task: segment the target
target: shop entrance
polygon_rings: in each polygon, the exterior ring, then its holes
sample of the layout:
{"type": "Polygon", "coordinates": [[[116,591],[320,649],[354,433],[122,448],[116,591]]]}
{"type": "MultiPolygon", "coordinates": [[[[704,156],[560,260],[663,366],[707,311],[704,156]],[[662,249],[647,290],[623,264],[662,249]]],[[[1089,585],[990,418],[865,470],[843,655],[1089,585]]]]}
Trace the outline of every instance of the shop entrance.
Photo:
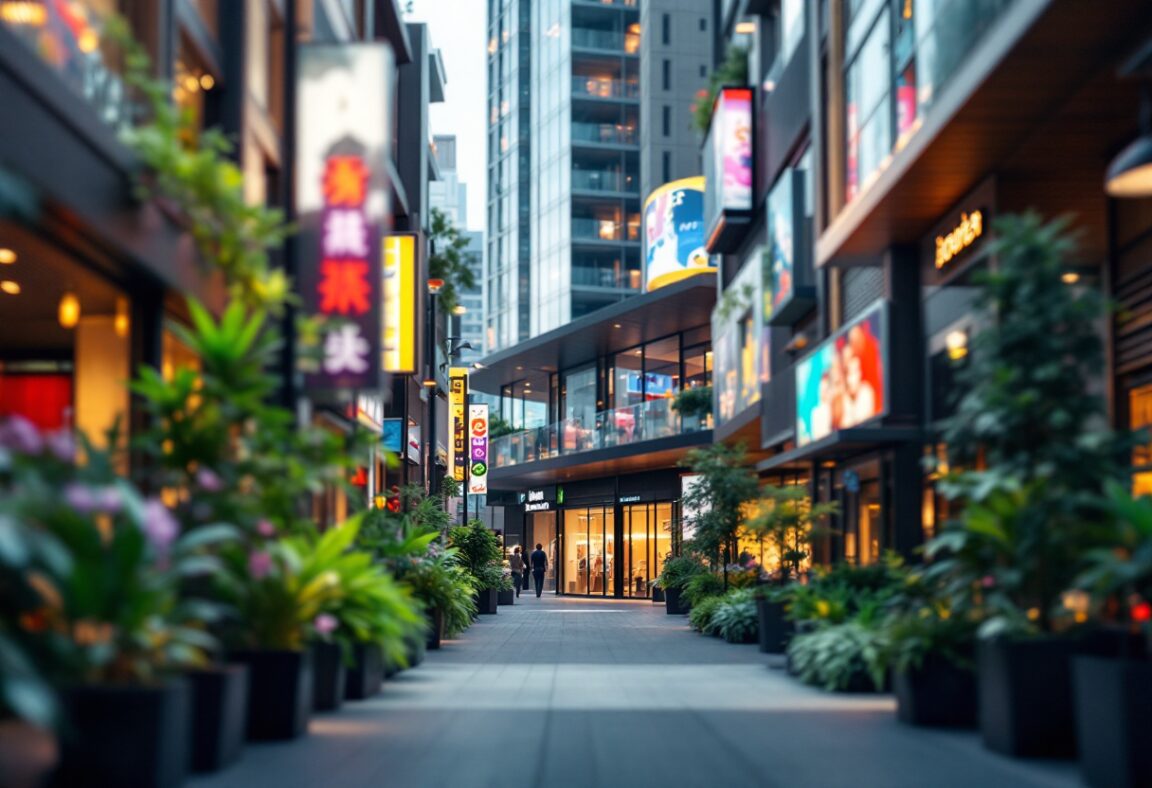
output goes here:
{"type": "Polygon", "coordinates": [[[547,593],[557,593],[559,543],[557,529],[557,514],[554,510],[527,514],[529,521],[526,531],[525,545],[523,549],[526,561],[537,544],[541,544],[548,558],[548,562],[543,589],[547,593]]]}
{"type": "Polygon", "coordinates": [[[873,462],[845,470],[844,489],[844,516],[845,522],[844,545],[844,557],[848,562],[863,565],[872,564],[881,559],[882,547],[886,543],[883,513],[882,489],[879,477],[879,462],[873,462]],[[849,480],[853,473],[857,478],[849,480]]]}
{"type": "Polygon", "coordinates": [[[658,576],[666,559],[672,554],[673,506],[670,502],[626,505],[622,507],[622,526],[621,543],[622,547],[623,591],[622,596],[632,598],[647,598],[650,594],[651,582],[658,576]]]}
{"type": "Polygon", "coordinates": [[[564,510],[563,561],[560,567],[562,590],[564,594],[598,596],[615,596],[616,521],[614,508],[609,506],[570,508],[564,510]]]}

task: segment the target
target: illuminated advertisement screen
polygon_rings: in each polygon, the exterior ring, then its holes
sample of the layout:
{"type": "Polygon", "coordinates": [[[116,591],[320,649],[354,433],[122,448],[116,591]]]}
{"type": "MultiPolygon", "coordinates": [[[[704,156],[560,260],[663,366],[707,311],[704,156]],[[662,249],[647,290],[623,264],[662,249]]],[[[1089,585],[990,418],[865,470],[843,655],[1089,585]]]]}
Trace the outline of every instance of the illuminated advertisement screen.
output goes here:
{"type": "Polygon", "coordinates": [[[652,373],[642,374],[638,372],[629,372],[626,377],[627,394],[646,395],[647,399],[656,399],[663,398],[671,392],[676,392],[676,384],[671,375],[652,373]]]}
{"type": "Polygon", "coordinates": [[[712,124],[719,124],[715,131],[717,135],[713,151],[715,158],[715,171],[720,179],[721,206],[722,210],[751,211],[753,201],[752,186],[753,169],[752,152],[752,90],[743,88],[725,88],[719,94],[712,124]]]}
{"type": "Polygon", "coordinates": [[[644,280],[646,292],[696,274],[715,271],[705,247],[705,231],[703,215],[705,182],[704,177],[693,177],[672,182],[655,189],[645,201],[643,217],[645,248],[644,280]]]}
{"type": "Polygon", "coordinates": [[[389,235],[383,239],[383,317],[383,331],[382,342],[384,371],[395,374],[414,374],[416,370],[416,306],[418,297],[417,278],[416,234],[398,233],[389,235]]]}
{"type": "Polygon", "coordinates": [[[796,255],[794,187],[797,180],[792,173],[786,173],[768,197],[769,273],[771,304],[765,315],[770,316],[786,304],[793,297],[796,255]]]}
{"type": "Polygon", "coordinates": [[[483,403],[468,406],[469,466],[468,493],[473,494],[486,494],[488,490],[487,480],[489,447],[489,406],[483,403]]]}
{"type": "Polygon", "coordinates": [[[858,426],[884,414],[886,406],[886,389],[885,317],[883,303],[879,303],[862,316],[825,341],[812,353],[796,365],[797,445],[802,446],[821,439],[838,430],[858,426]]]}

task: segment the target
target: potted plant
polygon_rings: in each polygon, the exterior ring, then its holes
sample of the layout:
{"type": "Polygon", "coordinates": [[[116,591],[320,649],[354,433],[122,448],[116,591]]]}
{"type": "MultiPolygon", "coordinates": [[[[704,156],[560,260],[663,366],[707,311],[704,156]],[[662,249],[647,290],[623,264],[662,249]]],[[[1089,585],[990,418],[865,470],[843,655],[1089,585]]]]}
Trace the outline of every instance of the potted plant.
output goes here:
{"type": "Polygon", "coordinates": [[[785,614],[789,595],[786,588],[800,576],[801,567],[810,557],[810,545],[824,530],[819,526],[827,517],[836,514],[840,508],[834,501],[812,505],[806,488],[800,486],[770,487],[761,488],[761,498],[755,515],[748,520],[746,527],[750,534],[767,542],[778,563],[768,576],[769,585],[761,588],[756,597],[760,651],[767,653],[783,653],[794,628],[785,614]]]}
{"type": "Polygon", "coordinates": [[[712,567],[721,569],[724,592],[728,589],[728,569],[738,555],[738,541],[743,528],[748,505],[757,499],[759,492],[757,475],[749,466],[746,452],[742,444],[732,447],[719,443],[690,451],[680,464],[691,469],[698,477],[697,482],[684,497],[683,508],[694,515],[689,519],[694,527],[694,534],[687,547],[709,562],[712,567]]]}
{"type": "Polygon", "coordinates": [[[977,306],[983,328],[972,340],[966,368],[958,374],[963,394],[943,433],[952,467],[983,468],[954,474],[940,485],[942,491],[962,505],[962,513],[929,544],[928,555],[944,567],[957,608],[978,606],[984,609],[977,654],[980,729],[986,746],[1001,753],[1023,756],[1074,757],[1076,748],[1071,672],[1071,657],[1081,647],[1074,617],[1060,602],[1082,568],[1085,554],[1110,544],[1111,533],[1098,502],[1108,480],[1121,478],[1126,441],[1108,431],[1103,399],[1091,384],[1103,373],[1103,350],[1097,325],[1105,313],[1101,295],[1093,288],[1069,288],[1060,278],[1075,246],[1064,221],[1045,223],[1035,214],[999,218],[992,250],[998,266],[981,275],[977,306]]]}
{"type": "Polygon", "coordinates": [[[451,549],[441,549],[434,543],[425,557],[409,559],[408,565],[400,574],[401,581],[412,589],[413,596],[423,604],[428,623],[426,643],[428,649],[439,649],[443,638],[453,638],[470,626],[476,613],[475,590],[475,580],[456,560],[456,552],[451,549]]]}
{"type": "Polygon", "coordinates": [[[1085,616],[1091,615],[1105,626],[1118,626],[1120,637],[1110,639],[1116,647],[1098,654],[1073,657],[1073,668],[1079,759],[1084,782],[1092,786],[1138,786],[1152,783],[1152,760],[1148,756],[1146,743],[1152,735],[1152,663],[1149,659],[1152,626],[1152,500],[1147,496],[1134,498],[1123,485],[1111,483],[1106,506],[1116,522],[1114,545],[1094,550],[1087,557],[1087,567],[1076,584],[1085,591],[1066,594],[1066,605],[1085,616]]]}
{"type": "Polygon", "coordinates": [[[513,584],[513,580],[510,571],[502,569],[501,572],[502,576],[500,586],[498,590],[498,605],[514,605],[515,601],[515,590],[513,584]]]}
{"type": "Polygon", "coordinates": [[[754,588],[738,588],[730,591],[720,599],[720,603],[711,618],[710,625],[718,635],[730,643],[750,643],[758,641],[758,618],[756,606],[756,593],[754,588]]]}
{"type": "Polygon", "coordinates": [[[680,597],[683,590],[690,578],[697,574],[705,571],[704,567],[696,558],[689,556],[679,556],[667,560],[655,582],[656,586],[664,591],[667,614],[682,614],[688,612],[686,606],[682,605],[680,597]]]}
{"type": "Polygon", "coordinates": [[[497,614],[498,594],[504,582],[504,578],[501,565],[503,557],[499,541],[494,532],[489,529],[479,520],[474,520],[465,525],[452,528],[449,533],[450,544],[457,552],[460,565],[472,574],[476,581],[476,606],[479,614],[497,614]]]}
{"type": "Polygon", "coordinates": [[[687,420],[686,427],[689,422],[699,426],[706,425],[712,414],[713,404],[713,391],[711,386],[696,386],[683,389],[676,394],[671,405],[672,409],[678,412],[683,420],[687,420]]]}

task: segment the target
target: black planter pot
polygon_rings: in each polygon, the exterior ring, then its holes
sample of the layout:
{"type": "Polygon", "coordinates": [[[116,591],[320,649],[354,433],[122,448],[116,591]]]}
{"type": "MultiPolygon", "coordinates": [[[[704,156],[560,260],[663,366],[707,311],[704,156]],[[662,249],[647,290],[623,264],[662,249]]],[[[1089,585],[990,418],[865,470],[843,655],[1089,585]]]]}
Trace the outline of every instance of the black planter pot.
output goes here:
{"type": "Polygon", "coordinates": [[[660,603],[665,601],[665,593],[664,589],[658,586],[653,586],[651,590],[651,596],[653,603],[660,603]]]}
{"type": "Polygon", "coordinates": [[[515,593],[514,589],[504,590],[502,589],[498,591],[498,605],[505,606],[515,605],[515,593]]]}
{"type": "Polygon", "coordinates": [[[312,708],[313,678],[312,652],[308,650],[299,651],[277,650],[237,651],[231,655],[233,660],[248,665],[250,671],[247,710],[248,717],[247,736],[249,740],[285,740],[297,738],[306,732],[309,718],[312,708]]]}
{"type": "Polygon", "coordinates": [[[929,654],[920,666],[903,673],[896,672],[893,682],[897,705],[897,716],[902,723],[917,726],[961,727],[974,728],[977,723],[977,696],[976,675],[973,670],[960,667],[942,657],[929,654]]]}
{"type": "Polygon", "coordinates": [[[999,753],[1020,757],[1074,758],[1076,754],[1075,718],[1072,698],[1071,659],[1078,647],[1076,640],[1049,637],[1026,640],[1001,639],[980,641],[977,648],[979,725],[985,746],[999,753]]]}
{"type": "Polygon", "coordinates": [[[59,786],[132,786],[142,788],[167,788],[182,785],[186,778],[189,764],[189,726],[191,705],[189,685],[184,679],[175,679],[164,683],[148,686],[85,685],[66,689],[60,692],[66,718],[66,727],[61,737],[61,759],[53,784],[59,786]]]}
{"type": "Polygon", "coordinates": [[[427,650],[435,650],[441,648],[441,641],[443,637],[443,612],[437,608],[427,611],[428,625],[428,631],[426,643],[427,650]]]}
{"type": "Polygon", "coordinates": [[[345,689],[344,697],[348,700],[360,700],[372,697],[379,693],[384,679],[384,658],[381,646],[375,643],[362,643],[354,646],[352,664],[346,668],[345,689]]]}
{"type": "Polygon", "coordinates": [[[666,611],[668,615],[686,614],[690,611],[690,607],[681,598],[681,589],[677,588],[669,588],[665,590],[665,599],[666,611]]]}
{"type": "Polygon", "coordinates": [[[477,612],[482,615],[491,615],[497,613],[498,603],[498,589],[483,589],[475,593],[475,597],[477,608],[477,612]]]}
{"type": "Polygon", "coordinates": [[[785,607],[783,603],[757,598],[757,605],[759,632],[759,641],[760,651],[764,653],[781,654],[785,652],[787,643],[794,631],[793,623],[785,617],[785,607]]]}
{"type": "Polygon", "coordinates": [[[233,664],[201,670],[190,671],[185,674],[191,689],[191,769],[195,772],[214,772],[222,769],[239,759],[244,746],[247,718],[247,700],[249,688],[249,668],[242,664],[233,664]]]}
{"type": "Polygon", "coordinates": [[[1152,662],[1081,656],[1073,659],[1074,687],[1080,768],[1085,784],[1099,788],[1133,788],[1152,785],[1152,750],[1147,745],[1152,739],[1152,662]]]}
{"type": "Polygon", "coordinates": [[[334,643],[317,643],[312,646],[313,670],[313,689],[312,710],[317,711],[329,711],[338,709],[343,703],[345,692],[346,668],[341,647],[334,643]]]}

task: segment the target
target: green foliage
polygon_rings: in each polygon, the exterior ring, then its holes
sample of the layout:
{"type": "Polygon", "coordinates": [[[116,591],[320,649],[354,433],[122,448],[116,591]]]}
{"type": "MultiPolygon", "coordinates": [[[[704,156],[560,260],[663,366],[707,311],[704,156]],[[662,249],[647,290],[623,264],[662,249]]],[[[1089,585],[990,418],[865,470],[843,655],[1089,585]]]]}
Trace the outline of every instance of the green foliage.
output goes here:
{"type": "Polygon", "coordinates": [[[492,414],[490,417],[489,432],[489,436],[493,439],[516,433],[519,429],[505,420],[498,414],[492,414]]]}
{"type": "Polygon", "coordinates": [[[691,451],[680,464],[699,474],[699,481],[684,498],[683,504],[686,509],[698,512],[695,521],[695,535],[688,547],[709,559],[715,565],[721,563],[726,566],[735,554],[737,536],[742,526],[746,505],[758,497],[758,481],[755,473],[747,464],[747,456],[743,446],[731,447],[719,443],[691,451]]]}
{"type": "Polygon", "coordinates": [[[668,559],[664,564],[661,572],[655,581],[655,586],[668,590],[683,589],[692,577],[707,570],[702,563],[693,556],[678,556],[668,559]]]}
{"type": "Polygon", "coordinates": [[[1114,524],[1114,540],[1111,545],[1094,548],[1084,556],[1084,570],[1074,585],[1091,593],[1091,606],[1098,617],[1107,618],[1111,616],[1142,630],[1146,639],[1152,641],[1152,622],[1149,618],[1149,605],[1152,598],[1152,498],[1146,496],[1134,497],[1126,487],[1116,482],[1108,484],[1106,509],[1114,524]]]}
{"type": "MultiPolygon", "coordinates": [[[[474,520],[465,525],[450,529],[449,544],[458,551],[460,564],[478,578],[489,566],[499,568],[503,558],[503,554],[499,539],[493,531],[486,527],[482,521],[474,520]]],[[[483,586],[484,589],[496,586],[483,586]]]]}
{"type": "Polygon", "coordinates": [[[431,208],[431,223],[428,234],[433,250],[429,257],[429,277],[442,279],[445,283],[439,293],[440,304],[444,314],[451,314],[453,309],[458,303],[458,291],[475,287],[474,274],[463,259],[463,253],[468,245],[468,240],[452,222],[450,217],[438,208],[431,208]]]}
{"type": "Polygon", "coordinates": [[[812,505],[806,487],[798,486],[766,487],[760,489],[761,501],[756,514],[746,524],[748,531],[757,538],[765,539],[775,548],[780,561],[773,573],[778,582],[786,582],[799,575],[801,563],[810,556],[811,542],[827,533],[827,529],[822,527],[827,518],[838,513],[840,507],[834,501],[812,505]]]}
{"type": "Polygon", "coordinates": [[[974,668],[973,650],[980,621],[978,611],[953,611],[941,585],[941,576],[921,567],[905,573],[904,582],[888,600],[880,626],[884,644],[874,668],[882,669],[890,666],[901,674],[920,667],[929,655],[940,657],[954,665],[968,669],[974,668]]]}
{"type": "Polygon", "coordinates": [[[700,572],[689,578],[683,588],[682,597],[687,603],[694,607],[710,597],[720,596],[725,593],[723,576],[709,572],[700,572]]]}
{"type": "Polygon", "coordinates": [[[846,622],[819,627],[812,631],[797,633],[788,644],[789,662],[802,682],[821,687],[828,691],[843,691],[852,688],[861,676],[868,676],[878,690],[883,686],[885,669],[881,655],[884,645],[883,636],[874,617],[858,616],[846,622]]]}
{"type": "Polygon", "coordinates": [[[672,409],[680,413],[682,417],[705,419],[713,414],[713,390],[711,386],[697,386],[679,391],[675,396],[671,405],[672,409]]]}
{"type": "Polygon", "coordinates": [[[748,50],[738,47],[730,46],[724,63],[710,74],[708,87],[699,91],[692,109],[693,115],[693,125],[703,134],[707,133],[711,124],[713,104],[720,88],[727,86],[745,86],[749,83],[748,50]]]}
{"type": "Polygon", "coordinates": [[[749,643],[757,640],[759,636],[759,620],[754,589],[749,588],[733,590],[719,599],[720,603],[713,614],[710,623],[719,635],[731,643],[749,643]]]}
{"type": "Polygon", "coordinates": [[[703,634],[714,635],[719,634],[713,624],[714,616],[723,603],[723,596],[715,595],[703,599],[697,604],[693,606],[689,614],[689,622],[692,627],[703,634]]]}
{"type": "Polygon", "coordinates": [[[401,576],[402,581],[411,588],[414,596],[422,602],[427,610],[438,610],[443,614],[444,635],[450,638],[456,636],[470,626],[477,612],[474,594],[478,589],[471,574],[456,563],[454,553],[434,551],[420,560],[413,560],[401,576]]]}
{"type": "Polygon", "coordinates": [[[841,564],[829,569],[817,570],[807,585],[791,584],[778,593],[777,600],[786,602],[788,619],[797,622],[842,623],[866,610],[873,611],[886,604],[897,592],[904,582],[900,557],[889,553],[883,562],[864,566],[841,564]]]}

